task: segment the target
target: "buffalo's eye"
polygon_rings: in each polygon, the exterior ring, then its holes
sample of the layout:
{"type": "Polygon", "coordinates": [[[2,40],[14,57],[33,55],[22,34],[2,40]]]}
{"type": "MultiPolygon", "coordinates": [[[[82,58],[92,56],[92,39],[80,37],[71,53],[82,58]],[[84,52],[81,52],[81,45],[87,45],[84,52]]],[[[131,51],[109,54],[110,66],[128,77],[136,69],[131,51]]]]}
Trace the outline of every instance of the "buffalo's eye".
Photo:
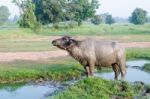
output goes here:
{"type": "Polygon", "coordinates": [[[62,38],[63,42],[64,41],[68,40],[66,38],[62,38]]]}

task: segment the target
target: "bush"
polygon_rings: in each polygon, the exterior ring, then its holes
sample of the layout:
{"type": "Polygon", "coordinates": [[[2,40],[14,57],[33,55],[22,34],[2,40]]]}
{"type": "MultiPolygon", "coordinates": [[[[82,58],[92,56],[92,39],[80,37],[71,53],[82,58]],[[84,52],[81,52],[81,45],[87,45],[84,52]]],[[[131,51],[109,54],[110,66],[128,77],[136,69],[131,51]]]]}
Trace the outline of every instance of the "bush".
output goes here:
{"type": "Polygon", "coordinates": [[[98,25],[102,23],[102,19],[101,16],[97,15],[95,15],[91,20],[92,23],[96,25],[98,25]]]}

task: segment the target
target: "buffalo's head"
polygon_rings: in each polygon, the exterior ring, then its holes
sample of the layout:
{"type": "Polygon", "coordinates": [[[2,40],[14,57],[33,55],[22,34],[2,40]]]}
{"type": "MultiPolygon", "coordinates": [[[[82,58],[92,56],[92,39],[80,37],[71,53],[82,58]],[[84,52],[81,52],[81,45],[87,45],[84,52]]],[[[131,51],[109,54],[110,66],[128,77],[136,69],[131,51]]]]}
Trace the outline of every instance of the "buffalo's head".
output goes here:
{"type": "Polygon", "coordinates": [[[64,36],[60,38],[52,41],[52,43],[55,47],[56,46],[61,49],[65,49],[66,51],[66,49],[71,47],[72,46],[76,44],[76,41],[69,36],[64,36]]]}

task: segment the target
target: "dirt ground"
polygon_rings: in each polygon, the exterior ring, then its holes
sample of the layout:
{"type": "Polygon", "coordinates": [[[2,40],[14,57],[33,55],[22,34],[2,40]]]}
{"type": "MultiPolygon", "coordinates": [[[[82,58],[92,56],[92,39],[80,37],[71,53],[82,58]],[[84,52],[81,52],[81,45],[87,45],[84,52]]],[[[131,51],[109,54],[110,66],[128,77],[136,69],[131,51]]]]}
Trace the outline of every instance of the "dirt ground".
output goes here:
{"type": "MultiPolygon", "coordinates": [[[[53,58],[61,57],[66,56],[69,54],[65,51],[61,50],[57,50],[55,51],[50,51],[34,52],[0,52],[0,62],[9,62],[17,60],[29,60],[34,61],[42,59],[53,58]]],[[[131,42],[129,43],[123,43],[121,44],[127,48],[150,48],[150,42],[131,42]]]]}

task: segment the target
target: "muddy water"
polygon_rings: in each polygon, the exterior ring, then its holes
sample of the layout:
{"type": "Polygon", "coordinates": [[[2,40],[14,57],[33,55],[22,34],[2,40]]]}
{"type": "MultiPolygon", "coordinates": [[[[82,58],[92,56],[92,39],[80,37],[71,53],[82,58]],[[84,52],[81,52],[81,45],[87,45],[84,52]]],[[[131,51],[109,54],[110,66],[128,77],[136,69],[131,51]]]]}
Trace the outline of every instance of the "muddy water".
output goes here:
{"type": "MultiPolygon", "coordinates": [[[[126,78],[124,79],[130,82],[141,81],[148,84],[149,82],[150,84],[150,73],[148,73],[139,69],[135,68],[131,68],[135,66],[141,67],[145,65],[143,64],[150,63],[150,61],[146,60],[135,60],[133,61],[127,61],[126,64],[128,66],[127,71],[126,78]]],[[[111,72],[107,73],[99,73],[101,74],[97,73],[94,75],[96,76],[108,79],[114,79],[114,72],[111,72]]]]}

